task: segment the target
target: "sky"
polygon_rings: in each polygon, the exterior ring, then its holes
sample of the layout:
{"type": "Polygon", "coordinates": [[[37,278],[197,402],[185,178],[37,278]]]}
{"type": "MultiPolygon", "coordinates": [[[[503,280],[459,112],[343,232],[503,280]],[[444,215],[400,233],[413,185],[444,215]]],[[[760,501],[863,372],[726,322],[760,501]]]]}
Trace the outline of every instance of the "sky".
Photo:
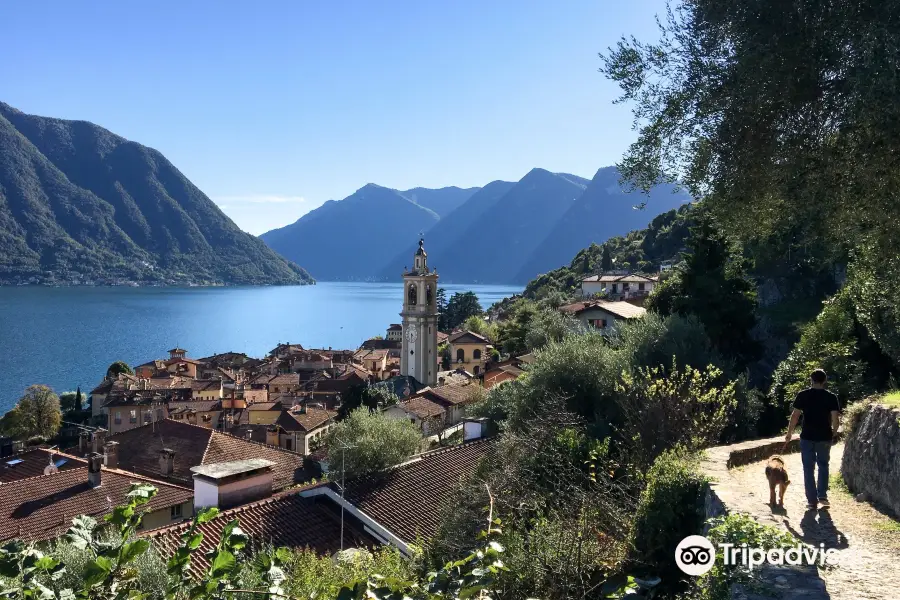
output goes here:
{"type": "Polygon", "coordinates": [[[635,136],[629,106],[612,104],[620,90],[599,73],[599,55],[625,34],[652,41],[656,36],[655,15],[664,11],[664,0],[601,1],[493,0],[282,1],[168,0],[65,2],[37,1],[6,3],[0,23],[0,100],[30,114],[92,121],[122,136],[159,150],[243,229],[255,235],[290,223],[329,199],[341,199],[370,182],[398,189],[417,187],[480,186],[497,179],[518,180],[534,167],[591,178],[598,168],[616,163],[635,136]]]}

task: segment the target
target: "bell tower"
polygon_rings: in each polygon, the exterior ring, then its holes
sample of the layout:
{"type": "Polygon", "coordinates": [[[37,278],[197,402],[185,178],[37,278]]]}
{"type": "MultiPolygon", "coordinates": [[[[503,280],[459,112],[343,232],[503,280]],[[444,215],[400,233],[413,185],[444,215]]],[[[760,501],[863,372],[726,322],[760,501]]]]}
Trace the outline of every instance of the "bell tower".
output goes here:
{"type": "Polygon", "coordinates": [[[438,355],[437,348],[437,334],[438,316],[436,300],[438,275],[435,270],[430,271],[427,262],[427,254],[424,249],[424,239],[419,239],[419,249],[415,252],[413,269],[403,273],[404,291],[403,309],[400,314],[402,321],[401,374],[412,377],[421,383],[431,386],[437,382],[438,355]]]}

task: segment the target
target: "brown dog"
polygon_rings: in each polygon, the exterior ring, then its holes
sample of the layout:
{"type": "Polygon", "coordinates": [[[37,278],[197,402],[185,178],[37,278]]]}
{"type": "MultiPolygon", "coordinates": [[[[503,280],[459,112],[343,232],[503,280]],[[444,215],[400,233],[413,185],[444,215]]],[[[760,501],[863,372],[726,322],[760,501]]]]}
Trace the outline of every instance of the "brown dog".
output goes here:
{"type": "Polygon", "coordinates": [[[769,483],[770,493],[770,498],[769,502],[771,506],[776,506],[776,487],[779,491],[779,497],[778,506],[783,507],[785,493],[790,482],[788,474],[785,468],[783,459],[779,455],[774,455],[769,459],[765,469],[765,473],[769,483]]]}

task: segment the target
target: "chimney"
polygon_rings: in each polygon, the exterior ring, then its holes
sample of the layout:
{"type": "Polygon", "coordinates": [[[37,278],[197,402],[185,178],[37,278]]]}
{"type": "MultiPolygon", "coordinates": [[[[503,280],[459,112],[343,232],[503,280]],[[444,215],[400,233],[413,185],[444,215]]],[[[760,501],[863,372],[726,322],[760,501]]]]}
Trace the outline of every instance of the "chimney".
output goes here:
{"type": "Polygon", "coordinates": [[[109,469],[118,469],[118,449],[119,443],[115,441],[107,441],[104,445],[104,465],[109,469]]]}
{"type": "Polygon", "coordinates": [[[203,465],[192,467],[194,483],[194,501],[195,509],[210,507],[227,508],[259,500],[271,496],[274,478],[273,468],[276,463],[263,459],[247,459],[241,460],[203,465]]]}
{"type": "Polygon", "coordinates": [[[279,432],[277,426],[271,426],[266,428],[266,444],[273,446],[279,446],[279,432]]]}
{"type": "Polygon", "coordinates": [[[79,442],[78,446],[79,450],[79,455],[84,456],[87,454],[90,443],[90,434],[85,431],[81,431],[79,435],[79,442]]]}
{"type": "Polygon", "coordinates": [[[159,458],[159,462],[160,472],[163,477],[167,477],[172,476],[174,469],[174,463],[175,451],[167,448],[160,449],[159,458]]]}
{"type": "Polygon", "coordinates": [[[102,454],[104,447],[106,433],[106,430],[97,428],[92,434],[92,453],[98,454],[102,454]]]}
{"type": "Polygon", "coordinates": [[[101,486],[102,476],[102,471],[103,455],[92,451],[87,457],[88,465],[88,482],[91,488],[96,488],[101,486]]]}

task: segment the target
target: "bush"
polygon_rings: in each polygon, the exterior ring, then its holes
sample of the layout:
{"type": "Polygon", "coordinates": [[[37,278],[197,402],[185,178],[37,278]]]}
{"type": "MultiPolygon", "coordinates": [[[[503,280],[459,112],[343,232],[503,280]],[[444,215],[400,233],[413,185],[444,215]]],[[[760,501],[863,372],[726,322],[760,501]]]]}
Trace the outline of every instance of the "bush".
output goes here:
{"type": "Polygon", "coordinates": [[[695,457],[679,450],[665,452],[656,459],[646,476],[646,486],[640,496],[636,512],[631,536],[632,550],[628,561],[638,570],[661,577],[665,590],[678,588],[683,575],[675,562],[674,551],[678,543],[686,536],[701,533],[705,518],[704,493],[708,480],[699,473],[695,457]]]}
{"type": "MultiPolygon", "coordinates": [[[[798,542],[790,534],[774,527],[762,525],[746,514],[737,513],[710,520],[711,527],[706,536],[716,547],[724,543],[730,543],[737,547],[745,544],[749,547],[770,550],[778,548],[783,549],[795,546],[798,542]]],[[[717,551],[717,557],[713,568],[707,573],[694,581],[695,587],[690,597],[696,600],[730,600],[732,586],[736,584],[750,584],[753,580],[753,573],[740,565],[725,565],[722,551],[717,551]]]]}
{"type": "Polygon", "coordinates": [[[329,450],[329,468],[335,479],[341,479],[342,463],[346,472],[346,477],[354,477],[372,474],[403,462],[417,451],[421,442],[421,433],[418,428],[407,420],[391,418],[380,412],[371,412],[366,408],[358,408],[350,413],[348,417],[331,429],[325,439],[329,450]]]}
{"type": "Polygon", "coordinates": [[[773,376],[773,384],[769,394],[770,409],[765,418],[763,434],[771,434],[785,427],[795,394],[807,387],[809,375],[815,368],[822,368],[829,374],[829,388],[845,403],[870,395],[878,385],[863,357],[861,346],[868,343],[864,329],[856,319],[852,301],[846,288],[827,301],[818,317],[803,328],[800,340],[777,368],[773,376]]]}
{"type": "Polygon", "coordinates": [[[625,373],[617,387],[617,401],[623,420],[619,435],[623,455],[630,466],[643,471],[663,452],[677,446],[691,453],[721,441],[722,434],[737,405],[733,382],[720,387],[717,382],[722,373],[713,366],[701,371],[688,366],[680,370],[674,360],[668,372],[661,367],[638,368],[633,375],[625,373]]]}

